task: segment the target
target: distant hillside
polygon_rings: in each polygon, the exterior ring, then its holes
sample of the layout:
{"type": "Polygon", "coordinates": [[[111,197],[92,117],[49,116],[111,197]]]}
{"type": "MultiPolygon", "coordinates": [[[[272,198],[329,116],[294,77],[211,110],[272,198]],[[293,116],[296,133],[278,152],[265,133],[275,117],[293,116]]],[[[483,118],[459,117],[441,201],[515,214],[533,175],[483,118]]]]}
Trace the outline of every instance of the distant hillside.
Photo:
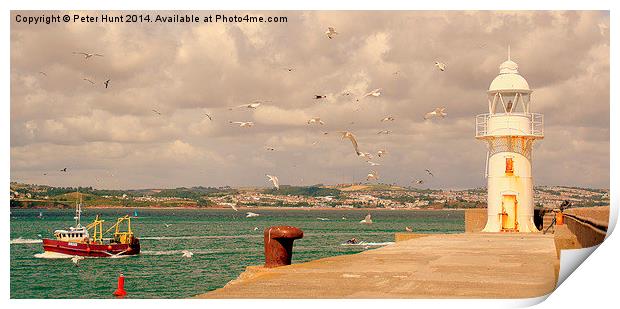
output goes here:
{"type": "Polygon", "coordinates": [[[319,196],[331,196],[336,197],[340,196],[340,190],[336,189],[320,187],[319,186],[301,187],[294,186],[282,185],[279,190],[275,189],[276,188],[265,190],[264,193],[274,195],[285,195],[308,196],[316,197],[319,196]]]}
{"type": "Polygon", "coordinates": [[[355,191],[401,191],[406,190],[405,188],[398,186],[386,184],[354,184],[356,185],[352,185],[345,187],[341,187],[338,189],[346,192],[355,191]]]}

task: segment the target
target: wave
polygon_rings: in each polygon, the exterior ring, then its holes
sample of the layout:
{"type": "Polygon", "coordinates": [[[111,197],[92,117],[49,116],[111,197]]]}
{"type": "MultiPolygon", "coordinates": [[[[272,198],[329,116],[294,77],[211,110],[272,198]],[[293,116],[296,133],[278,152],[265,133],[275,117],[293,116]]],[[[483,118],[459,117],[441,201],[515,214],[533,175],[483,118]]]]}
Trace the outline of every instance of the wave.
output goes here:
{"type": "MultiPolygon", "coordinates": [[[[34,255],[35,258],[50,259],[67,259],[72,258],[76,255],[71,255],[55,252],[51,252],[47,251],[42,253],[38,253],[34,255]]],[[[87,258],[125,258],[134,256],[136,255],[113,255],[109,257],[84,257],[87,258]]]]}
{"type": "Polygon", "coordinates": [[[10,242],[11,246],[13,244],[31,244],[42,243],[42,239],[26,239],[19,237],[20,238],[12,239],[10,242]]]}
{"type": "Polygon", "coordinates": [[[39,253],[35,254],[34,256],[35,258],[52,259],[64,259],[71,258],[74,256],[61,253],[54,252],[50,252],[46,251],[47,252],[39,253]]]}
{"type": "Polygon", "coordinates": [[[113,255],[109,257],[107,257],[112,259],[125,258],[134,257],[138,255],[113,255]]]}
{"type": "Polygon", "coordinates": [[[182,239],[180,240],[187,239],[226,239],[231,238],[229,239],[238,238],[261,238],[264,236],[261,234],[259,235],[220,235],[198,236],[151,236],[139,237],[140,240],[173,240],[182,239]]]}
{"type": "Polygon", "coordinates": [[[346,243],[340,244],[343,246],[385,246],[390,245],[395,243],[393,242],[367,242],[361,241],[361,242],[354,244],[350,244],[346,243]]]}
{"type": "MultiPolygon", "coordinates": [[[[153,255],[157,256],[164,255],[177,255],[182,256],[185,250],[164,250],[158,251],[142,250],[139,254],[146,255],[153,255]]],[[[190,251],[195,255],[211,254],[224,252],[224,250],[187,250],[190,251]]]]}
{"type": "MultiPolygon", "coordinates": [[[[226,239],[249,238],[263,238],[262,232],[259,234],[231,235],[209,235],[187,236],[144,236],[138,238],[141,240],[174,240],[197,239],[226,239]]],[[[303,234],[306,236],[324,236],[347,235],[351,235],[356,233],[354,232],[335,232],[315,233],[309,232],[303,234]]],[[[395,232],[363,232],[364,235],[378,235],[391,234],[395,232]]]]}

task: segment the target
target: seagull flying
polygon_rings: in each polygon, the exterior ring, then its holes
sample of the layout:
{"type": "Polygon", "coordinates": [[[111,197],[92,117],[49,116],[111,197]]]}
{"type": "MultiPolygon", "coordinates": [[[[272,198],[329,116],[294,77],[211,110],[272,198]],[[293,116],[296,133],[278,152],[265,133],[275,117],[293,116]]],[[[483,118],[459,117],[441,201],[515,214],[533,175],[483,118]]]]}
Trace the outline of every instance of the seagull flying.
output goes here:
{"type": "Polygon", "coordinates": [[[86,78],[84,78],[82,79],[91,83],[91,84],[95,84],[96,83],[91,80],[86,78]]]}
{"type": "Polygon", "coordinates": [[[76,267],[79,266],[79,261],[84,259],[84,257],[80,256],[75,256],[71,258],[71,260],[75,265],[76,267]]]}
{"type": "Polygon", "coordinates": [[[359,149],[355,136],[352,132],[346,131],[342,131],[339,133],[342,133],[342,138],[344,139],[346,138],[350,140],[353,146],[356,153],[357,154],[359,155],[360,153],[359,149]]]}
{"type": "Polygon", "coordinates": [[[389,130],[382,130],[376,133],[379,134],[387,134],[385,135],[390,134],[393,132],[389,130]]]}
{"type": "Polygon", "coordinates": [[[331,39],[337,34],[338,34],[333,27],[328,27],[328,29],[325,33],[329,39],[331,39]]]}
{"type": "Polygon", "coordinates": [[[389,121],[393,121],[396,119],[392,116],[388,116],[386,117],[382,119],[381,118],[381,122],[389,121]]]}
{"type": "Polygon", "coordinates": [[[370,214],[368,214],[364,219],[359,222],[362,224],[372,224],[373,222],[370,214]]]}
{"type": "Polygon", "coordinates": [[[269,181],[271,181],[276,189],[279,189],[279,181],[277,177],[278,176],[274,176],[266,174],[266,175],[269,179],[269,181]]]}
{"type": "MultiPolygon", "coordinates": [[[[242,108],[255,109],[261,105],[262,104],[258,102],[254,102],[256,103],[244,104],[236,106],[236,108],[242,108]]],[[[232,108],[229,108],[229,110],[232,110],[232,108]]]]}
{"type": "Polygon", "coordinates": [[[381,164],[370,161],[368,161],[366,162],[372,166],[377,166],[381,164]]]}
{"type": "Polygon", "coordinates": [[[446,67],[446,64],[441,62],[435,61],[435,66],[441,71],[445,71],[446,67]]]}
{"type": "Polygon", "coordinates": [[[417,184],[422,184],[425,182],[421,179],[416,180],[414,181],[416,185],[417,184]]]}
{"type": "Polygon", "coordinates": [[[267,146],[269,147],[266,147],[266,150],[273,151],[276,149],[272,147],[267,146]]]}
{"type": "Polygon", "coordinates": [[[425,170],[430,176],[434,177],[433,173],[428,169],[425,169],[425,170]]]}
{"type": "Polygon", "coordinates": [[[107,89],[109,85],[110,79],[109,79],[104,82],[105,86],[106,90],[107,89]]]}
{"type": "Polygon", "coordinates": [[[377,88],[379,89],[375,89],[365,94],[364,97],[371,96],[375,97],[379,97],[381,94],[381,88],[377,88]]]}
{"type": "Polygon", "coordinates": [[[210,114],[206,113],[204,115],[212,121],[212,116],[210,114]]]}
{"type": "Polygon", "coordinates": [[[182,257],[189,258],[190,258],[195,254],[187,250],[183,250],[182,253],[183,253],[182,257]]]}
{"type": "Polygon", "coordinates": [[[62,172],[67,172],[67,168],[66,167],[60,170],[62,172]]]}
{"type": "Polygon", "coordinates": [[[443,119],[446,115],[447,117],[447,113],[445,113],[445,107],[437,107],[436,109],[431,112],[425,114],[424,119],[427,120],[431,118],[433,118],[438,117],[443,119]]]}
{"type": "Polygon", "coordinates": [[[73,52],[73,54],[79,54],[84,55],[85,59],[92,58],[90,57],[97,56],[102,57],[104,56],[100,54],[96,54],[84,52],[73,52]]]}
{"type": "Polygon", "coordinates": [[[39,73],[45,76],[46,78],[47,76],[47,74],[45,72],[41,71],[39,71],[39,73]]]}
{"type": "Polygon", "coordinates": [[[229,121],[229,123],[234,124],[238,124],[240,128],[241,127],[251,127],[255,124],[254,123],[250,121],[248,122],[241,122],[237,121],[235,122],[229,121]]]}
{"type": "Polygon", "coordinates": [[[246,218],[255,217],[257,217],[261,215],[256,213],[251,212],[247,212],[246,214],[246,218]]]}
{"type": "Polygon", "coordinates": [[[322,99],[326,98],[326,95],[314,95],[314,99],[322,99]]]}
{"type": "Polygon", "coordinates": [[[159,115],[162,115],[160,112],[154,109],[152,109],[153,112],[159,115]]]}
{"type": "Polygon", "coordinates": [[[372,171],[368,173],[366,180],[368,181],[372,179],[373,180],[378,180],[378,173],[376,171],[372,171]]]}
{"type": "Polygon", "coordinates": [[[371,160],[373,158],[371,154],[366,152],[358,152],[358,157],[363,158],[367,161],[371,160]]]}
{"type": "Polygon", "coordinates": [[[320,117],[314,117],[307,121],[307,125],[308,123],[309,125],[315,123],[317,123],[321,125],[324,125],[324,123],[321,119],[320,117]]]}
{"type": "Polygon", "coordinates": [[[413,231],[412,227],[407,226],[406,228],[405,226],[405,230],[408,232],[413,232],[413,231]]]}

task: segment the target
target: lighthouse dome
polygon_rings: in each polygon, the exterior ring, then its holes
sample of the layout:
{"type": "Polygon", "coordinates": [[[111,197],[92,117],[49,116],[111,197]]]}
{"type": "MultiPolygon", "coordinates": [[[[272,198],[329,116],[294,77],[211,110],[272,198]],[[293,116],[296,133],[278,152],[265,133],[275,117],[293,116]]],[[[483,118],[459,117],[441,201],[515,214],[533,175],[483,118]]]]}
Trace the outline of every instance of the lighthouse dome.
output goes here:
{"type": "Polygon", "coordinates": [[[518,64],[510,60],[508,60],[504,62],[499,66],[500,72],[500,74],[513,73],[519,74],[518,73],[518,64]]]}
{"type": "Polygon", "coordinates": [[[500,73],[491,83],[489,87],[489,91],[515,90],[520,91],[530,91],[529,85],[525,79],[518,72],[518,64],[510,60],[507,60],[499,66],[500,73]]]}

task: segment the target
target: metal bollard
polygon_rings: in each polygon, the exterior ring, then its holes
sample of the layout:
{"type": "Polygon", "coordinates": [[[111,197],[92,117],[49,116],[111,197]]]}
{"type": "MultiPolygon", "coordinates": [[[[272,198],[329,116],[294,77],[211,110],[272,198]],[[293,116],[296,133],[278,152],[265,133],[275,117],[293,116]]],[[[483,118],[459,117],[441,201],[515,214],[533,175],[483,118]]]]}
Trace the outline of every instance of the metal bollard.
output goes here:
{"type": "Polygon", "coordinates": [[[297,239],[303,238],[303,231],[298,228],[290,226],[275,226],[265,229],[264,234],[265,262],[265,267],[270,268],[288,265],[291,264],[293,241],[297,239]]]}

